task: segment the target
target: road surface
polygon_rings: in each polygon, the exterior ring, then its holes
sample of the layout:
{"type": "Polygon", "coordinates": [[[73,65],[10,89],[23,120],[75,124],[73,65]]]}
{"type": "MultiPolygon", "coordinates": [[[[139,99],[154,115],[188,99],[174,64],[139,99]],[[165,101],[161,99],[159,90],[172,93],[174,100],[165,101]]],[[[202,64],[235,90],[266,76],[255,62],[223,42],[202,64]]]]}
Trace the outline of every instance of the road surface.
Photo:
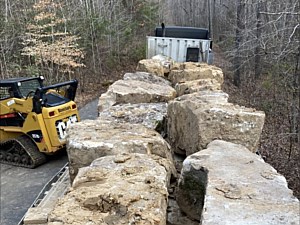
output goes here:
{"type": "MultiPolygon", "coordinates": [[[[46,183],[67,163],[67,156],[65,152],[57,156],[49,158],[48,162],[34,169],[30,169],[7,165],[5,164],[0,164],[0,225],[17,225],[23,217],[27,210],[32,204],[46,183]]],[[[97,116],[97,100],[94,100],[86,105],[79,111],[81,120],[88,119],[95,119],[97,116]]]]}

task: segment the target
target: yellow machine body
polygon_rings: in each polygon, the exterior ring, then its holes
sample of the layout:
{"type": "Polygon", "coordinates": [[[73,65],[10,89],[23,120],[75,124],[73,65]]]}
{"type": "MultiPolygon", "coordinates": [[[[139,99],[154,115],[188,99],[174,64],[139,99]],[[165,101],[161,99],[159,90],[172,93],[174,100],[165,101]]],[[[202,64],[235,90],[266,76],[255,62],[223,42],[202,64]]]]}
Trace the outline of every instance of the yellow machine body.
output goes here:
{"type": "Polygon", "coordinates": [[[26,135],[34,140],[40,152],[51,154],[64,147],[66,142],[65,140],[66,132],[66,128],[75,122],[79,121],[79,116],[77,108],[75,102],[71,101],[62,105],[57,106],[49,108],[43,108],[41,114],[37,114],[34,112],[30,112],[30,109],[32,109],[32,98],[24,99],[19,99],[11,98],[0,102],[0,109],[1,115],[7,115],[11,117],[11,119],[15,119],[17,113],[28,113],[22,126],[0,126],[0,142],[15,138],[21,135],[26,135]]]}
{"type": "MultiPolygon", "coordinates": [[[[77,85],[77,81],[75,80],[46,87],[42,86],[42,80],[29,78],[27,79],[21,79],[0,81],[0,161],[6,163],[18,164],[23,164],[27,167],[33,168],[34,166],[34,148],[41,153],[48,154],[52,154],[65,147],[66,143],[66,131],[69,126],[80,120],[76,103],[74,101],[77,85]],[[26,158],[24,152],[30,156],[26,158]],[[33,164],[28,166],[24,164],[33,164]],[[27,152],[28,148],[31,152],[27,152]]],[[[40,155],[36,155],[37,164],[42,164],[38,161],[44,161],[39,159],[40,155]]]]}

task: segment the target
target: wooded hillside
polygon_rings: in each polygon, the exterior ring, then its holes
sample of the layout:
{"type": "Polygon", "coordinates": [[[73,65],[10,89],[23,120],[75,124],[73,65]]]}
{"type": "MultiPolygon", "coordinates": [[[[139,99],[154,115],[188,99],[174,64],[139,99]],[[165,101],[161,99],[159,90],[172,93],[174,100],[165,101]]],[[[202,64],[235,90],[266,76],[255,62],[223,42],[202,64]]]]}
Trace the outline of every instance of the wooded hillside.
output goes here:
{"type": "Polygon", "coordinates": [[[210,27],[212,31],[211,35],[214,42],[215,64],[224,70],[226,78],[224,89],[232,97],[231,101],[266,111],[267,118],[259,150],[267,162],[271,163],[278,171],[287,177],[290,186],[300,198],[300,60],[300,0],[290,0],[286,1],[276,0],[271,1],[267,0],[163,0],[50,0],[0,0],[0,65],[1,79],[9,77],[44,75],[51,83],[76,77],[80,80],[80,91],[92,92],[94,86],[102,86],[122,75],[122,72],[134,67],[139,59],[145,58],[146,36],[153,34],[154,28],[160,24],[205,27],[210,27]]]}

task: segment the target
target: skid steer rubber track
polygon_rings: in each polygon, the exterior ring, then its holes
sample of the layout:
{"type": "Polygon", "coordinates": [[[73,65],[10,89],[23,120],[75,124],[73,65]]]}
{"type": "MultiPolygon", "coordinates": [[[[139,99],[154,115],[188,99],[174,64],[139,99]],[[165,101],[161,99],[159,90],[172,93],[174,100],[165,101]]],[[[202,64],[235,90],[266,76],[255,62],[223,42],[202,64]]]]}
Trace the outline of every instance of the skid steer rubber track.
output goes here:
{"type": "Polygon", "coordinates": [[[29,168],[34,168],[46,162],[46,156],[38,150],[38,149],[34,142],[28,137],[24,135],[21,136],[7,141],[2,143],[0,143],[0,162],[6,164],[29,168]]]}

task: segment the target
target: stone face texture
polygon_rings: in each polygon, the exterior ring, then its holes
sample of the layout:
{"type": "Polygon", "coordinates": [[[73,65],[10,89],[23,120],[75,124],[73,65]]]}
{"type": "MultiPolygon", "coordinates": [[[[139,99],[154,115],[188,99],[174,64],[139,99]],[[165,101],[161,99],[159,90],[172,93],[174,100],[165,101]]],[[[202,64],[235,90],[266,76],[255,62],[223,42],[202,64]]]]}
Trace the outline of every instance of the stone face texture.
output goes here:
{"type": "Polygon", "coordinates": [[[182,96],[168,103],[168,131],[169,141],[175,152],[188,155],[192,154],[205,148],[212,141],[216,139],[224,140],[246,146],[250,151],[255,152],[257,149],[261,132],[263,127],[265,115],[263,112],[227,103],[227,99],[222,92],[217,92],[213,94],[198,92],[198,93],[182,96]],[[220,94],[224,98],[217,99],[220,94]],[[207,99],[203,101],[204,97],[207,99]]]}
{"type": "Polygon", "coordinates": [[[188,81],[203,79],[214,79],[218,81],[221,85],[223,82],[223,73],[221,69],[217,67],[208,65],[204,65],[202,64],[198,67],[193,67],[191,68],[189,67],[185,69],[179,69],[177,70],[173,69],[170,73],[168,77],[169,80],[175,85],[176,83],[180,83],[188,81]]]}
{"type": "Polygon", "coordinates": [[[177,93],[177,96],[180,96],[186,94],[190,94],[195,92],[204,91],[212,91],[221,90],[221,85],[217,80],[213,79],[199,79],[201,80],[187,81],[182,83],[178,83],[175,85],[175,89],[177,93]]]}
{"type": "Polygon", "coordinates": [[[196,93],[188,94],[181,96],[180,96],[174,100],[179,101],[192,101],[210,104],[211,106],[212,104],[219,105],[228,104],[228,100],[229,96],[228,94],[220,90],[215,90],[217,91],[200,91],[196,93]]]}
{"type": "Polygon", "coordinates": [[[173,66],[174,62],[171,58],[166,56],[161,55],[158,55],[154,56],[150,59],[146,59],[140,60],[137,67],[137,71],[147,72],[163,77],[167,74],[169,73],[173,66]]]}
{"type": "Polygon", "coordinates": [[[35,224],[43,224],[41,225],[47,224],[48,220],[48,216],[49,212],[48,209],[40,209],[33,207],[34,208],[29,208],[23,221],[24,225],[35,224]]]}
{"type": "Polygon", "coordinates": [[[125,103],[129,103],[133,104],[138,103],[147,103],[168,102],[176,97],[176,93],[175,89],[168,85],[154,83],[137,80],[118,80],[109,87],[107,92],[101,95],[99,99],[98,108],[99,112],[100,112],[114,105],[125,103]]]}
{"type": "Polygon", "coordinates": [[[216,67],[214,66],[206,64],[208,63],[196,62],[184,62],[178,63],[180,62],[175,62],[173,65],[172,69],[177,70],[192,69],[202,67],[202,68],[207,67],[216,67]]]}
{"type": "Polygon", "coordinates": [[[179,187],[177,199],[179,207],[192,218],[199,219],[200,214],[194,210],[193,205],[198,205],[198,200],[204,199],[194,190],[203,191],[199,188],[195,189],[195,187],[205,187],[205,199],[203,203],[202,218],[202,225],[219,225],[223,224],[240,225],[267,225],[272,224],[298,225],[300,220],[299,209],[299,201],[292,195],[292,191],[287,187],[287,183],[284,177],[277,173],[275,169],[263,161],[260,157],[253,153],[243,146],[219,140],[215,140],[204,150],[191,155],[184,161],[179,183],[179,187]],[[186,203],[187,201],[191,204],[186,203]]]}
{"type": "Polygon", "coordinates": [[[160,133],[165,132],[165,120],[167,113],[167,103],[141,103],[139,104],[122,104],[110,107],[110,108],[99,113],[99,118],[103,120],[108,120],[123,123],[125,122],[135,124],[141,124],[160,133]]]}
{"type": "Polygon", "coordinates": [[[199,222],[191,219],[186,216],[180,209],[176,201],[172,199],[169,198],[168,205],[167,224],[168,225],[199,225],[199,222]]]}
{"type": "Polygon", "coordinates": [[[53,225],[57,222],[61,222],[65,225],[81,225],[85,224],[94,225],[119,225],[123,224],[150,225],[166,225],[166,216],[168,192],[167,188],[169,180],[169,172],[159,162],[145,154],[124,154],[126,155],[107,156],[96,160],[88,167],[80,169],[79,173],[74,182],[73,187],[69,193],[61,200],[50,216],[48,225],[53,225]]]}
{"type": "Polygon", "coordinates": [[[140,124],[120,123],[104,120],[85,120],[71,126],[68,131],[67,144],[67,151],[69,159],[70,175],[71,182],[75,177],[79,168],[87,166],[94,160],[101,157],[109,155],[114,155],[124,153],[140,153],[149,155],[154,154],[172,161],[172,155],[169,144],[163,139],[159,133],[140,124]]]}
{"type": "Polygon", "coordinates": [[[163,78],[153,74],[144,72],[137,72],[133,73],[128,73],[124,74],[123,79],[126,80],[134,80],[143,81],[149,83],[161,85],[165,85],[170,86],[172,85],[171,82],[163,78]]]}
{"type": "Polygon", "coordinates": [[[137,71],[146,72],[157,75],[163,77],[165,72],[165,70],[160,60],[154,59],[143,59],[138,62],[137,71]]]}

